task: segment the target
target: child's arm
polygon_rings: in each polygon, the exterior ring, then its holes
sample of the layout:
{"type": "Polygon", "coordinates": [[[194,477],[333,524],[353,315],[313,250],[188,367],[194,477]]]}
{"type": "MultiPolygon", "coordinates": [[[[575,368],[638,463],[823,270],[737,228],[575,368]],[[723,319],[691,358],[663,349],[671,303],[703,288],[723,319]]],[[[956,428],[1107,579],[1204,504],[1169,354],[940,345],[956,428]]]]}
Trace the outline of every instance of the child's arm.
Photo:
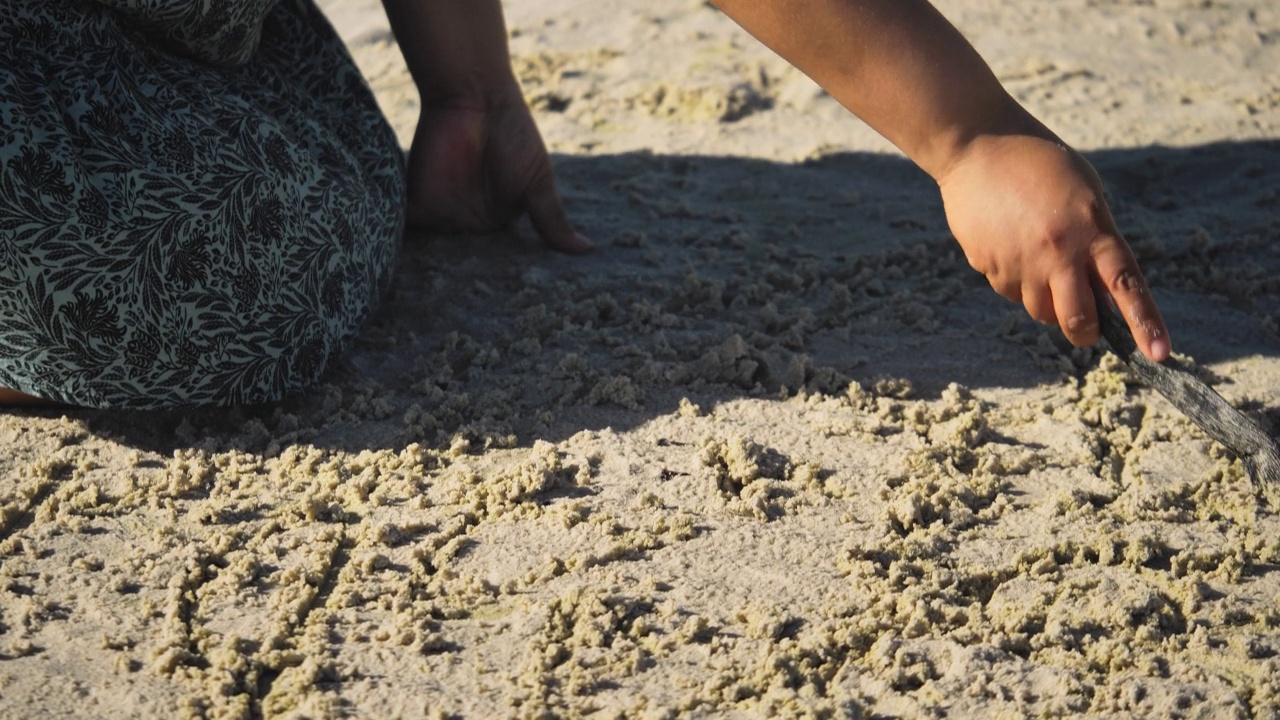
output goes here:
{"type": "Polygon", "coordinates": [[[891,141],[939,183],[950,227],[973,267],[983,273],[998,293],[1025,306],[1038,321],[1058,324],[1074,345],[1097,343],[1099,334],[1091,284],[1097,284],[1112,295],[1145,355],[1159,362],[1170,353],[1169,335],[1132,254],[1113,222],[1094,169],[1012,99],[969,43],[926,0],[714,0],[719,7],[776,52],[808,74],[841,103],[891,141]]]}
{"type": "Polygon", "coordinates": [[[409,159],[408,224],[437,231],[475,233],[496,231],[526,213],[540,236],[554,249],[574,253],[592,250],[592,242],[576,231],[566,215],[557,192],[549,156],[512,71],[500,0],[384,0],[384,6],[421,98],[421,112],[409,159]]]}

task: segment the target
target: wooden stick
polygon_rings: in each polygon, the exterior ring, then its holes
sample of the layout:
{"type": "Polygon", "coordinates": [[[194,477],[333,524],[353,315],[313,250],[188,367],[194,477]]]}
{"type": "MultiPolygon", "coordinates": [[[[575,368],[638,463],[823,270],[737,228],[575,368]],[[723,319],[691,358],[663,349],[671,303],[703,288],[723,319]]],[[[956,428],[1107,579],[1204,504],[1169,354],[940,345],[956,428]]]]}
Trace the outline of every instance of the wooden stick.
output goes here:
{"type": "Polygon", "coordinates": [[[1280,508],[1280,445],[1254,421],[1229,403],[1175,359],[1171,357],[1162,363],[1154,363],[1139,351],[1126,323],[1104,294],[1094,289],[1101,333],[1111,348],[1141,380],[1157,390],[1212,438],[1239,455],[1257,488],[1262,491],[1273,508],[1280,508]]]}

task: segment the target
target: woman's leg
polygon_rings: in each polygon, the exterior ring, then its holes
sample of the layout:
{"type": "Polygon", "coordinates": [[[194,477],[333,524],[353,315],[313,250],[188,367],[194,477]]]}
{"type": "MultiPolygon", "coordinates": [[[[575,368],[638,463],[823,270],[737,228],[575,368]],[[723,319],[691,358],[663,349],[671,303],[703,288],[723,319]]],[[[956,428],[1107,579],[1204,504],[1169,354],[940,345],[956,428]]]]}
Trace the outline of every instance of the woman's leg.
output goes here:
{"type": "Polygon", "coordinates": [[[55,403],[36,397],[5,388],[0,388],[0,407],[30,407],[54,405],[55,403]]]}
{"type": "MultiPolygon", "coordinates": [[[[0,228],[0,387],[24,389],[0,391],[0,403],[13,404],[27,393],[86,408],[153,408],[269,402],[318,382],[332,358],[347,346],[389,281],[404,224],[403,153],[345,48],[310,0],[227,0],[226,5],[271,5],[259,49],[245,64],[219,68],[175,59],[119,25],[119,17],[98,3],[4,0],[0,30],[0,228]]],[[[111,3],[146,7],[178,4],[121,0],[111,3]]]]}

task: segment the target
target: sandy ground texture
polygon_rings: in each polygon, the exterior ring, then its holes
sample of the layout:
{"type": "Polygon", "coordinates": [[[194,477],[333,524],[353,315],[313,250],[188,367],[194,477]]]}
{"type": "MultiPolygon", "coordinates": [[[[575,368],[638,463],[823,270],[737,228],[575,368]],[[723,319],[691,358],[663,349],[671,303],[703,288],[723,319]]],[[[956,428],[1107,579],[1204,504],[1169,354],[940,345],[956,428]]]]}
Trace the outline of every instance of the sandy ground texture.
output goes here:
{"type": "MultiPolygon", "coordinates": [[[[511,0],[507,7],[516,67],[553,151],[571,215],[602,247],[586,259],[547,254],[527,230],[494,238],[410,238],[394,292],[346,362],[316,391],[272,407],[179,413],[9,412],[0,423],[0,717],[517,717],[1027,717],[1280,718],[1280,520],[1256,495],[1239,462],[1102,352],[1074,350],[988,289],[949,239],[933,184],[829,98],[705,4],[691,0],[511,0]]],[[[1271,426],[1280,425],[1280,11],[1271,0],[946,0],[940,6],[974,41],[1014,93],[1096,163],[1167,315],[1176,345],[1228,399],[1271,426]]],[[[325,4],[406,143],[418,102],[376,2],[330,0],[325,4]]]]}

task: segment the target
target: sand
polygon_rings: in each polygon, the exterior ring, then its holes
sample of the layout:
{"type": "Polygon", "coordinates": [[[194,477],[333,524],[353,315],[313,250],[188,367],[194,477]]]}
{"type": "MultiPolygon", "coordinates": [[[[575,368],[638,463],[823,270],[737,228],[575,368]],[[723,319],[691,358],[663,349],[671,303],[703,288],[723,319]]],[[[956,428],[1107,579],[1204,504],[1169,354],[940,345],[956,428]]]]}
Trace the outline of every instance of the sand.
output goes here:
{"type": "MultiPolygon", "coordinates": [[[[512,0],[507,6],[516,68],[554,156],[568,210],[601,251],[580,259],[545,253],[528,229],[486,238],[410,237],[394,291],[350,355],[317,390],[272,407],[147,414],[77,411],[8,412],[0,417],[0,716],[129,718],[544,717],[1280,717],[1280,520],[1257,496],[1239,462],[1100,350],[1075,350],[990,291],[952,243],[931,181],[815,87],[701,1],[638,3],[512,0]]],[[[1015,95],[1096,163],[1183,354],[1230,400],[1273,428],[1280,425],[1280,13],[1272,2],[946,0],[939,7],[971,37],[1015,95]]],[[[406,144],[418,100],[375,1],[323,1],[406,144]]]]}

